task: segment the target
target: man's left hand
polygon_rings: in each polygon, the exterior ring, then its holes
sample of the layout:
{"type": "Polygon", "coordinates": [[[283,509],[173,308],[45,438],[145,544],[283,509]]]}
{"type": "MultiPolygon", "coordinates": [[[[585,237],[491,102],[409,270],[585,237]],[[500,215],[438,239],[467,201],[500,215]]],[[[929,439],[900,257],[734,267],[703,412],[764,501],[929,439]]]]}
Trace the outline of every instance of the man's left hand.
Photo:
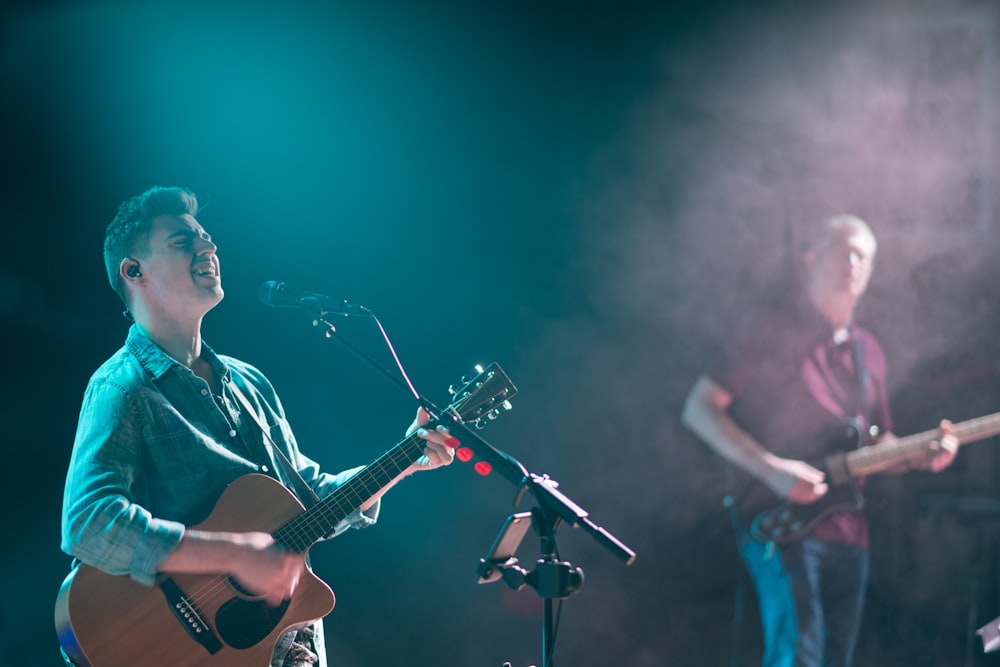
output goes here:
{"type": "Polygon", "coordinates": [[[932,442],[926,466],[929,471],[937,473],[950,466],[956,457],[959,445],[959,441],[957,437],[951,433],[952,423],[947,420],[942,420],[939,427],[940,431],[940,435],[939,439],[932,442]]]}
{"type": "Polygon", "coordinates": [[[422,408],[418,408],[415,419],[407,431],[407,436],[415,433],[425,441],[424,453],[410,468],[411,472],[416,471],[429,470],[451,464],[455,457],[455,450],[460,444],[458,439],[450,435],[446,426],[439,425],[434,429],[423,428],[430,420],[429,414],[422,408]]]}

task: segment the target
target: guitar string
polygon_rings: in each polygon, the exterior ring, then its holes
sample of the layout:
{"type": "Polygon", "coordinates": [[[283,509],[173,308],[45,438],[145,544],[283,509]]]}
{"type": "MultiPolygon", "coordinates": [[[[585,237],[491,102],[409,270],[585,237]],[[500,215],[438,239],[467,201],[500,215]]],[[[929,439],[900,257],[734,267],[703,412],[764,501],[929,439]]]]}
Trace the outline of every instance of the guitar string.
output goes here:
{"type": "MultiPolygon", "coordinates": [[[[308,537],[305,543],[296,548],[303,551],[329,531],[316,531],[324,523],[329,524],[331,515],[338,521],[343,519],[384,486],[422,455],[424,447],[416,433],[410,435],[342,485],[316,506],[294,518],[278,531],[285,531],[291,537],[308,537]],[[385,474],[389,461],[393,464],[392,474],[385,476],[384,482],[378,480],[373,469],[385,474]],[[368,478],[375,482],[374,491],[366,485],[368,478]],[[363,493],[358,489],[359,485],[365,489],[363,493]],[[398,453],[400,460],[394,460],[398,453]]],[[[483,393],[484,384],[467,394],[459,393],[461,400],[453,401],[445,412],[452,413],[458,412],[464,416],[472,414],[473,410],[469,405],[471,398],[483,393]]],[[[480,396],[475,410],[492,399],[498,394],[493,394],[484,402],[480,396]]],[[[423,427],[433,427],[437,422],[432,422],[423,427]]]]}
{"type": "MultiPolygon", "coordinates": [[[[304,551],[329,531],[317,532],[323,523],[329,524],[331,515],[341,521],[422,455],[424,447],[416,433],[410,435],[375,461],[339,487],[328,497],[320,501],[318,505],[299,515],[278,530],[285,531],[290,537],[309,538],[296,549],[304,551]],[[387,462],[393,463],[393,471],[380,483],[372,469],[385,473],[387,462]],[[373,490],[367,486],[366,479],[376,482],[373,490]],[[394,458],[399,455],[403,466],[394,458]],[[358,490],[359,485],[364,488],[364,494],[358,490]]],[[[483,396],[489,393],[482,390],[491,384],[487,381],[468,393],[462,392],[457,393],[461,398],[452,402],[445,412],[453,414],[458,413],[464,419],[497,397],[502,392],[492,393],[484,400],[483,396]],[[470,407],[472,397],[477,397],[477,403],[470,407]]],[[[432,422],[424,426],[432,428],[441,422],[432,422]]]]}
{"type": "MultiPolygon", "coordinates": [[[[314,530],[321,523],[315,515],[323,517],[337,516],[339,511],[337,522],[356,508],[348,503],[329,502],[326,506],[317,506],[314,512],[303,512],[280,528],[275,533],[287,532],[287,536],[282,536],[282,543],[291,547],[298,553],[304,553],[308,547],[329,531],[314,530]]],[[[397,472],[388,476],[385,483],[376,485],[375,491],[381,488],[413,461],[419,458],[422,448],[414,452],[417,456],[406,456],[402,450],[416,442],[416,438],[409,438],[346,482],[327,498],[332,499],[343,491],[345,495],[352,493],[357,499],[363,496],[353,487],[362,486],[369,492],[367,497],[373,495],[362,477],[375,475],[374,469],[378,469],[386,476],[386,460],[391,461],[397,472]],[[399,459],[406,463],[400,467],[399,459]],[[396,451],[404,456],[397,456],[396,451]],[[372,471],[368,476],[363,474],[372,471]]],[[[230,576],[220,575],[206,582],[204,586],[185,596],[186,600],[195,607],[203,606],[207,603],[214,603],[219,596],[230,597],[230,576]]]]}
{"type": "MultiPolygon", "coordinates": [[[[300,514],[276,530],[274,534],[285,532],[281,537],[283,545],[292,547],[298,553],[303,553],[330,530],[317,531],[324,523],[329,526],[333,516],[338,521],[343,519],[422,455],[423,447],[412,447],[419,439],[413,434],[343,484],[315,507],[300,514]],[[375,477],[376,471],[381,472],[386,482],[375,484],[374,491],[370,489],[365,479],[375,477]],[[339,499],[343,495],[354,496],[354,504],[339,499]],[[393,465],[392,469],[386,467],[390,461],[393,465]],[[364,487],[365,496],[358,488],[364,487]],[[412,452],[406,453],[408,447],[412,452]],[[394,473],[386,474],[393,469],[394,473]]],[[[185,600],[196,608],[215,602],[218,596],[230,597],[230,575],[219,575],[211,579],[200,588],[184,596],[185,600]]]]}
{"type": "MultiPolygon", "coordinates": [[[[232,598],[231,589],[231,577],[227,575],[219,575],[211,578],[200,588],[191,593],[184,595],[183,600],[206,623],[203,608],[216,603],[222,604],[232,598]]],[[[359,482],[350,486],[364,486],[367,491],[367,486],[360,477],[371,469],[376,468],[386,474],[386,459],[392,461],[397,472],[388,476],[387,481],[391,479],[419,457],[422,448],[417,449],[416,456],[397,456],[395,452],[402,454],[406,445],[413,445],[417,440],[408,439],[392,450],[340,487],[331,495],[338,495],[337,491],[344,489],[354,480],[359,482]],[[399,458],[406,464],[399,466],[399,458]]],[[[320,523],[312,516],[303,522],[301,518],[311,513],[304,512],[280,528],[277,533],[289,528],[290,537],[301,538],[310,534],[315,535],[306,545],[293,547],[299,553],[304,553],[308,545],[312,544],[328,531],[318,532],[304,528],[296,528],[293,524],[304,523],[306,527],[320,523]]],[[[345,504],[339,503],[341,519],[356,508],[352,507],[344,511],[345,504]]],[[[328,507],[320,507],[316,513],[325,516],[332,513],[328,507]]],[[[284,542],[291,547],[290,538],[284,542]]],[[[376,491],[385,485],[376,485],[376,491]]],[[[359,492],[355,491],[355,496],[360,497],[359,492]]]]}

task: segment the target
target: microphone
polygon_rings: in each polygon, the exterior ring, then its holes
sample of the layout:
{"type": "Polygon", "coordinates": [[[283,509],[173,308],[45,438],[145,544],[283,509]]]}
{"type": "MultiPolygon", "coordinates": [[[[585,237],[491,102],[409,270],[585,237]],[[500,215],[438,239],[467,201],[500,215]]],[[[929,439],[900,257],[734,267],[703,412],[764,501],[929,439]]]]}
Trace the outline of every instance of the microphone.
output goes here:
{"type": "Polygon", "coordinates": [[[267,306],[279,308],[286,307],[301,308],[322,314],[333,313],[348,316],[371,316],[370,311],[363,306],[350,303],[345,300],[338,300],[331,297],[319,294],[291,289],[284,282],[276,281],[267,281],[262,283],[258,291],[258,296],[261,302],[267,306]]]}

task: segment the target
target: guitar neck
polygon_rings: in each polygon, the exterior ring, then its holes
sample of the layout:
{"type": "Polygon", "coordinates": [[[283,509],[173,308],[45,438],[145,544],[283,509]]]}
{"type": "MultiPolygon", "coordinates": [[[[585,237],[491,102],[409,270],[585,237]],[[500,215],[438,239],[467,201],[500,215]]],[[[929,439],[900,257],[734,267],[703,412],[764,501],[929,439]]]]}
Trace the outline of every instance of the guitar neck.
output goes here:
{"type": "MultiPolygon", "coordinates": [[[[852,477],[862,477],[882,471],[901,463],[923,461],[930,444],[941,436],[938,428],[862,448],[848,453],[846,457],[848,471],[852,477]]],[[[951,433],[958,439],[960,446],[1000,434],[1000,412],[951,425],[951,433]]]]}
{"type": "Polygon", "coordinates": [[[300,514],[273,533],[274,540],[284,547],[297,553],[303,553],[311,546],[331,533],[337,524],[359,508],[422,456],[424,447],[420,438],[412,434],[364,468],[308,510],[300,514]]]}

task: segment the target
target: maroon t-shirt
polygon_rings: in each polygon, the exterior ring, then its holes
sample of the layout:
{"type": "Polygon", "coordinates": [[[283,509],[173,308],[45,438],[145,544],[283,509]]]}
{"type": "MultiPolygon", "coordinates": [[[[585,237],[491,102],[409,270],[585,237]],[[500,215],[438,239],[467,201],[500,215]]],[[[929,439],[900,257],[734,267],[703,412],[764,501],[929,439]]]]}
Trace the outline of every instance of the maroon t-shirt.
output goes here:
{"type": "MultiPolygon", "coordinates": [[[[733,397],[730,414],[745,430],[766,448],[782,457],[816,461],[829,451],[829,442],[825,435],[837,422],[847,418],[857,419],[865,432],[872,423],[883,433],[892,430],[886,384],[886,362],[884,352],[874,335],[861,327],[853,326],[846,341],[835,344],[831,327],[808,302],[797,306],[764,313],[746,322],[735,331],[710,361],[705,373],[733,397]],[[867,379],[864,383],[866,397],[862,399],[862,383],[855,369],[856,346],[860,346],[867,379]]],[[[816,526],[812,534],[818,538],[868,547],[868,524],[863,514],[850,512],[832,515],[816,526]]]]}

